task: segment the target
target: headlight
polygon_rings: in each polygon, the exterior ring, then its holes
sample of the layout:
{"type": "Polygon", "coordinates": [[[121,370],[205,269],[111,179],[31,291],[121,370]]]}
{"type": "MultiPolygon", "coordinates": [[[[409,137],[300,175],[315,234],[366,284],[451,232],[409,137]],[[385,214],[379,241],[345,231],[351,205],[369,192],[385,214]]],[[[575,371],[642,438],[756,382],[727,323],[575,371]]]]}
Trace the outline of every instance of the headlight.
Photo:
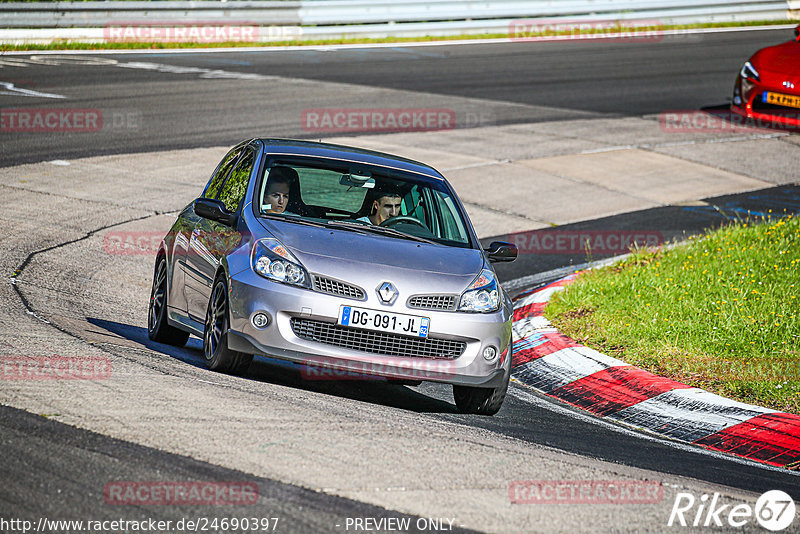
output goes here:
{"type": "Polygon", "coordinates": [[[732,100],[734,105],[737,106],[742,106],[741,88],[739,84],[740,83],[736,83],[734,87],[733,96],[732,100]]]}
{"type": "Polygon", "coordinates": [[[494,273],[488,269],[483,269],[470,286],[462,295],[460,300],[459,311],[477,312],[486,313],[493,312],[499,309],[501,301],[500,291],[496,281],[494,273]]]}
{"type": "Polygon", "coordinates": [[[746,61],[740,71],[740,77],[745,78],[753,79],[759,82],[759,74],[750,62],[746,61]]]}
{"type": "Polygon", "coordinates": [[[310,288],[310,278],[306,270],[294,256],[275,238],[265,238],[256,242],[253,249],[252,266],[256,273],[268,279],[305,288],[310,288]]]}

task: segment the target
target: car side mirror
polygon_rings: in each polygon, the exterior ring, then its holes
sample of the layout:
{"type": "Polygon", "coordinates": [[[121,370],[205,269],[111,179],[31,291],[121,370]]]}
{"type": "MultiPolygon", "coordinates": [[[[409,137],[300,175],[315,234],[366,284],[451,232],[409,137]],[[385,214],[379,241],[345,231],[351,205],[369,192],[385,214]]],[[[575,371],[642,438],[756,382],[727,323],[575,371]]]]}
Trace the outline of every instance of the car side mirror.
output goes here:
{"type": "Polygon", "coordinates": [[[795,39],[796,41],[800,42],[800,25],[799,25],[794,29],[795,39]]]}
{"type": "Polygon", "coordinates": [[[515,260],[518,255],[518,249],[516,245],[510,243],[495,241],[490,244],[488,249],[484,249],[489,259],[492,262],[510,262],[515,260]]]}
{"type": "Polygon", "coordinates": [[[194,212],[201,217],[218,222],[230,227],[234,226],[236,222],[236,214],[228,211],[222,202],[216,199],[202,198],[198,198],[194,203],[194,212]]]}

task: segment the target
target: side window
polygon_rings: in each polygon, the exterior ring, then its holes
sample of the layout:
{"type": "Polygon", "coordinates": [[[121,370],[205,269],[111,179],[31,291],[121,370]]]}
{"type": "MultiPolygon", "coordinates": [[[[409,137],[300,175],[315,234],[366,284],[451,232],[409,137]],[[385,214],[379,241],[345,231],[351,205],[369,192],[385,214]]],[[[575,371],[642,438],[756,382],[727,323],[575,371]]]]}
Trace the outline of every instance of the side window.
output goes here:
{"type": "Polygon", "coordinates": [[[206,198],[216,198],[228,172],[236,161],[242,150],[234,150],[227,155],[218,166],[217,170],[209,182],[203,196],[206,198]]]}
{"type": "Polygon", "coordinates": [[[439,203],[442,208],[442,217],[444,225],[444,238],[452,240],[463,240],[467,233],[456,207],[452,197],[441,192],[437,191],[436,193],[439,198],[439,203]]]}
{"type": "Polygon", "coordinates": [[[225,182],[219,194],[218,198],[225,206],[227,210],[232,212],[236,211],[241,201],[246,193],[255,160],[255,154],[253,150],[248,149],[242,158],[230,174],[228,178],[225,182]]]}

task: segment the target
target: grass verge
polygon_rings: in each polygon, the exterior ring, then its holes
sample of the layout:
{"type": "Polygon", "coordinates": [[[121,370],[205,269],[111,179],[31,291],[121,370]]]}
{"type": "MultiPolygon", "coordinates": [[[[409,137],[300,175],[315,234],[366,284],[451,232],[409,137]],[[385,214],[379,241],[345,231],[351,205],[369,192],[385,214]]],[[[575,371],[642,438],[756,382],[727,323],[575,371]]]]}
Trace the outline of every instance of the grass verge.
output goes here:
{"type": "MultiPolygon", "coordinates": [[[[545,39],[549,37],[594,35],[614,32],[614,27],[599,29],[587,29],[564,31],[543,30],[534,36],[503,33],[469,34],[442,36],[333,39],[261,41],[257,42],[241,41],[211,43],[189,42],[108,42],[96,43],[65,40],[58,40],[48,43],[8,44],[0,43],[0,51],[84,50],[151,49],[260,47],[275,46],[313,46],[339,44],[397,43],[508,38],[523,40],[545,39]]],[[[727,22],[632,27],[619,28],[625,32],[638,31],[646,33],[643,38],[652,39],[655,31],[688,30],[708,28],[743,27],[779,25],[794,23],[788,20],[762,20],[763,21],[727,22]]],[[[630,36],[625,38],[635,42],[636,36],[630,36]]]]}
{"type": "Polygon", "coordinates": [[[575,283],[555,295],[545,314],[559,330],[586,345],[659,375],[742,401],[793,413],[800,413],[800,217],[791,215],[783,218],[733,224],[668,250],[636,250],[624,261],[608,267],[587,272],[575,283]]]}

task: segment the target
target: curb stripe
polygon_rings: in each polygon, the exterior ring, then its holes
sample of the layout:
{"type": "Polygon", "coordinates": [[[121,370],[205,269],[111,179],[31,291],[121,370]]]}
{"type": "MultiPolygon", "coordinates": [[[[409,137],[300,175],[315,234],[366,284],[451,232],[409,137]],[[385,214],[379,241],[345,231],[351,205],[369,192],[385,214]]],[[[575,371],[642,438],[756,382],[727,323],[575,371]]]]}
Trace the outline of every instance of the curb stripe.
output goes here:
{"type": "Polygon", "coordinates": [[[697,388],[690,388],[666,392],[656,397],[646,400],[608,416],[608,418],[636,426],[677,439],[693,442],[762,414],[774,411],[733,401],[697,388]]]}
{"type": "Polygon", "coordinates": [[[514,309],[513,317],[513,321],[519,321],[519,320],[534,316],[542,316],[544,308],[547,303],[532,303],[514,309]]]}
{"type": "Polygon", "coordinates": [[[800,415],[784,413],[771,413],[758,416],[734,426],[696,441],[695,443],[717,451],[725,452],[762,461],[777,466],[787,466],[795,463],[794,469],[800,469],[800,415]]]}
{"type": "Polygon", "coordinates": [[[541,316],[535,316],[529,318],[523,319],[512,324],[512,336],[515,341],[520,341],[533,335],[548,332],[557,332],[545,317],[541,316]]]}
{"type": "Polygon", "coordinates": [[[512,304],[513,302],[515,308],[517,307],[517,303],[521,301],[532,294],[536,292],[538,289],[534,288],[535,289],[530,289],[522,292],[518,294],[514,297],[512,299],[512,304]]]}
{"type": "Polygon", "coordinates": [[[524,292],[515,301],[512,353],[512,376],[523,384],[533,387],[548,395],[605,418],[713,450],[728,453],[787,469],[800,469],[800,416],[739,402],[653,374],[584,346],[557,331],[542,314],[552,294],[573,281],[579,273],[575,273],[543,287],[524,292]]]}
{"type": "Polygon", "coordinates": [[[544,303],[548,302],[555,291],[573,282],[579,273],[574,273],[544,286],[531,291],[527,291],[517,296],[514,300],[514,307],[516,308],[534,303],[544,303]]]}
{"type": "Polygon", "coordinates": [[[513,375],[527,384],[542,390],[548,394],[557,388],[613,366],[626,365],[622,361],[612,358],[587,347],[579,346],[563,349],[534,360],[513,369],[513,375]]]}
{"type": "Polygon", "coordinates": [[[554,353],[567,348],[577,348],[583,346],[570,338],[558,332],[546,332],[544,333],[535,333],[527,337],[513,343],[513,365],[517,366],[528,362],[554,353]]]}
{"type": "Polygon", "coordinates": [[[524,306],[538,303],[545,304],[549,301],[553,293],[561,289],[564,286],[554,286],[551,284],[517,301],[519,306],[524,306]]]}
{"type": "Polygon", "coordinates": [[[687,385],[665,378],[656,375],[632,366],[624,366],[609,368],[560,387],[553,391],[552,395],[569,403],[592,412],[600,416],[605,416],[671,390],[690,388],[687,385]]]}

